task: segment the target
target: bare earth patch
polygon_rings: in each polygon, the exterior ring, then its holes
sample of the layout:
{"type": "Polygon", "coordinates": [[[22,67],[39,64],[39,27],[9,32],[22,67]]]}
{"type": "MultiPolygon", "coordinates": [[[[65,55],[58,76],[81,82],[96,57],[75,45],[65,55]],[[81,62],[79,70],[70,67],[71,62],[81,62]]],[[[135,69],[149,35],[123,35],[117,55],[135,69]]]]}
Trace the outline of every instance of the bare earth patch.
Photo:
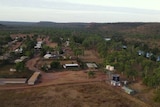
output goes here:
{"type": "Polygon", "coordinates": [[[92,62],[101,63],[102,61],[103,60],[99,57],[97,52],[93,50],[85,50],[84,52],[84,56],[80,56],[80,59],[82,59],[82,61],[87,62],[92,62]]]}
{"type": "Polygon", "coordinates": [[[27,36],[31,37],[35,34],[11,34],[11,36],[10,34],[11,38],[15,39],[17,37],[22,37],[22,38],[27,36]]]}
{"type": "Polygon", "coordinates": [[[52,47],[50,48],[54,48],[58,46],[58,44],[56,43],[54,43],[49,40],[51,38],[47,37],[45,40],[47,46],[52,47]]]}

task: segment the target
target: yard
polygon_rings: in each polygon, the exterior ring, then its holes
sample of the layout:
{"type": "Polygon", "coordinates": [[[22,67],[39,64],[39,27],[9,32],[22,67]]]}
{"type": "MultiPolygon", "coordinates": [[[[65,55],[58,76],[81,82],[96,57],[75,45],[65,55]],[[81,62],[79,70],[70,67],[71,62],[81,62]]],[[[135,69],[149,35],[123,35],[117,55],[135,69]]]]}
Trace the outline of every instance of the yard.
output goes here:
{"type": "Polygon", "coordinates": [[[85,50],[84,52],[84,56],[80,56],[80,59],[84,62],[91,62],[102,63],[103,60],[99,57],[97,52],[93,50],[85,50]]]}
{"type": "Polygon", "coordinates": [[[10,69],[10,68],[14,68],[14,65],[3,65],[5,66],[1,66],[0,69],[0,77],[11,75],[15,74],[13,73],[15,72],[11,72],[10,69]]]}
{"type": "Polygon", "coordinates": [[[15,68],[15,66],[11,64],[9,65],[5,65],[1,67],[0,68],[0,78],[14,78],[18,77],[19,78],[25,77],[29,78],[32,74],[33,72],[29,70],[28,70],[21,72],[14,71],[10,71],[10,68],[15,68]]]}

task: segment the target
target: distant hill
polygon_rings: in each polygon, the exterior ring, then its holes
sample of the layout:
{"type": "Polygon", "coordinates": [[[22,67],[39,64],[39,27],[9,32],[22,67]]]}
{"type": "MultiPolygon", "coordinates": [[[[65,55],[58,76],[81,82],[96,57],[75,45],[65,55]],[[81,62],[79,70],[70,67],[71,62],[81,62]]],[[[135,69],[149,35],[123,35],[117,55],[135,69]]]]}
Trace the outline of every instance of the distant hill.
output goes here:
{"type": "Polygon", "coordinates": [[[143,34],[154,35],[152,34],[156,35],[160,35],[160,23],[149,23],[151,24],[146,24],[138,26],[134,28],[129,29],[124,31],[125,32],[136,34],[143,34]]]}
{"type": "Polygon", "coordinates": [[[16,22],[0,21],[0,28],[3,28],[5,26],[13,29],[15,27],[22,27],[40,27],[63,28],[70,28],[83,29],[90,30],[98,32],[102,32],[100,33],[105,36],[110,35],[116,34],[127,35],[136,35],[138,34],[147,35],[147,37],[154,35],[154,36],[156,35],[160,36],[160,23],[136,23],[138,22],[132,23],[128,22],[122,23],[124,22],[118,23],[60,23],[44,21],[36,22],[16,22]]]}
{"type": "Polygon", "coordinates": [[[92,23],[88,25],[88,28],[91,29],[97,30],[101,32],[102,32],[107,35],[108,33],[108,35],[112,34],[111,35],[115,33],[118,33],[124,35],[144,35],[144,37],[148,37],[155,36],[153,37],[158,36],[156,37],[160,36],[160,23],[102,23],[104,24],[96,23],[92,23]]]}
{"type": "Polygon", "coordinates": [[[36,22],[35,26],[48,27],[58,27],[63,28],[61,27],[66,28],[84,28],[89,24],[87,23],[62,23],[48,22],[42,21],[37,23],[36,22]]]}
{"type": "Polygon", "coordinates": [[[120,31],[133,28],[146,24],[144,23],[92,23],[87,27],[90,28],[96,28],[97,29],[98,27],[99,30],[110,31],[120,31]]]}
{"type": "Polygon", "coordinates": [[[1,24],[8,26],[31,26],[35,24],[35,22],[19,22],[5,21],[0,21],[0,25],[1,24]]]}
{"type": "Polygon", "coordinates": [[[1,24],[8,26],[25,26],[40,27],[62,27],[73,28],[86,27],[88,23],[61,23],[49,22],[45,21],[35,22],[12,22],[4,21],[0,21],[0,25],[1,24]]]}
{"type": "Polygon", "coordinates": [[[5,27],[5,25],[1,24],[0,23],[0,27],[5,27]]]}

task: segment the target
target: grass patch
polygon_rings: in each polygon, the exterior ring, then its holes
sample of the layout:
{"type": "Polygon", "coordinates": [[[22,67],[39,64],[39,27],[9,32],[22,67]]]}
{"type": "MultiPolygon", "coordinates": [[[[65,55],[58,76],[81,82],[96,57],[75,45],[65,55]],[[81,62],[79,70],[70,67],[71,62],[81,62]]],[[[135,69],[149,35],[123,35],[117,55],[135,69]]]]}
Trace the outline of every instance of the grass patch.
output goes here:
{"type": "Polygon", "coordinates": [[[2,67],[0,67],[0,78],[29,78],[33,73],[33,71],[28,70],[30,69],[25,69],[24,71],[20,72],[17,71],[13,72],[10,71],[10,68],[14,68],[15,67],[14,64],[9,64],[11,65],[6,65],[2,67]]]}

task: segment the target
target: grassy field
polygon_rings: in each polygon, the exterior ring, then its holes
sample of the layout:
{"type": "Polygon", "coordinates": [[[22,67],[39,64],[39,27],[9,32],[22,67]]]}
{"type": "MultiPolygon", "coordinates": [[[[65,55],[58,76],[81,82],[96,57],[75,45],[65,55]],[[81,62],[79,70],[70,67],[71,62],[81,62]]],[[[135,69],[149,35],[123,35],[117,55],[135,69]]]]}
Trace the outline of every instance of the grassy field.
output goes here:
{"type": "Polygon", "coordinates": [[[11,73],[10,68],[15,68],[15,65],[13,64],[9,64],[11,65],[5,65],[0,67],[0,78],[13,78],[17,77],[20,78],[27,77],[27,78],[31,76],[33,73],[34,72],[26,69],[25,71],[21,72],[14,72],[12,71],[11,73]]]}
{"type": "Polygon", "coordinates": [[[112,90],[113,89],[108,88],[106,84],[99,83],[96,83],[92,84],[70,85],[52,86],[37,88],[28,89],[16,90],[8,90],[0,91],[0,106],[3,107],[145,107],[145,106],[140,104],[140,103],[132,101],[129,99],[120,95],[112,90]]]}

